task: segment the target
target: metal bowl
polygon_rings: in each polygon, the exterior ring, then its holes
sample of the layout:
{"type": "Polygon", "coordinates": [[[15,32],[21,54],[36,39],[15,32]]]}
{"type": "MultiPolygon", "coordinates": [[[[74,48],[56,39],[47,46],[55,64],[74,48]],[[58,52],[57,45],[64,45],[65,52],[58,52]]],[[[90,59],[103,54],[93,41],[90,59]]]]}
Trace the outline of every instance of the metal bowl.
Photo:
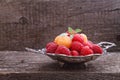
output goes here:
{"type": "MultiPolygon", "coordinates": [[[[85,56],[69,56],[62,54],[48,53],[46,53],[46,49],[45,48],[37,50],[29,48],[26,48],[26,50],[32,52],[36,53],[40,53],[48,56],[54,60],[56,60],[60,62],[67,63],[83,63],[93,60],[97,59],[98,57],[102,55],[103,54],[95,53],[97,54],[92,54],[85,56]]],[[[106,50],[111,47],[116,46],[114,43],[108,42],[101,42],[97,44],[103,48],[103,53],[104,55],[107,51],[106,50]]]]}
{"type": "Polygon", "coordinates": [[[100,56],[102,54],[93,54],[85,56],[68,56],[60,54],[48,53],[45,54],[54,60],[56,60],[60,62],[69,63],[82,63],[87,62],[93,60],[94,60],[100,56]]]}

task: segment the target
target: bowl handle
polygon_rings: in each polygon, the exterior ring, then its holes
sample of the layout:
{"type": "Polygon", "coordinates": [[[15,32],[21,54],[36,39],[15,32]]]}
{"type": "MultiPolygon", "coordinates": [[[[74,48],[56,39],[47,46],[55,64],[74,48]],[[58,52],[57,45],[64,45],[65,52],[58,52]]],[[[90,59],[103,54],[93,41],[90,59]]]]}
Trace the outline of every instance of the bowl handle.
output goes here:
{"type": "Polygon", "coordinates": [[[102,47],[105,54],[106,52],[107,54],[107,49],[112,48],[110,47],[116,46],[116,44],[111,42],[101,42],[97,44],[102,47]]]}
{"type": "Polygon", "coordinates": [[[45,54],[46,49],[45,48],[36,50],[31,48],[26,47],[25,49],[30,52],[42,54],[46,55],[45,54]]]}

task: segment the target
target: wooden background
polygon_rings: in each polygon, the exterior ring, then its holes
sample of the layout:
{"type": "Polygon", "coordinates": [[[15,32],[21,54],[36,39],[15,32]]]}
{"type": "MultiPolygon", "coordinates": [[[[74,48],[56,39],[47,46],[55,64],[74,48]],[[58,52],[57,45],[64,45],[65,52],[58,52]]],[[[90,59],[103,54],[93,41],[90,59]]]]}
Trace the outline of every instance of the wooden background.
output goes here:
{"type": "Polygon", "coordinates": [[[36,49],[45,47],[46,43],[53,40],[55,36],[67,30],[67,27],[70,26],[75,29],[76,28],[81,28],[86,35],[88,35],[88,39],[92,40],[93,42],[97,43],[101,41],[108,41],[113,42],[117,44],[117,47],[112,48],[109,50],[114,51],[120,51],[120,0],[0,0],[0,50],[26,50],[23,48],[27,47],[36,48],[36,49]]]}

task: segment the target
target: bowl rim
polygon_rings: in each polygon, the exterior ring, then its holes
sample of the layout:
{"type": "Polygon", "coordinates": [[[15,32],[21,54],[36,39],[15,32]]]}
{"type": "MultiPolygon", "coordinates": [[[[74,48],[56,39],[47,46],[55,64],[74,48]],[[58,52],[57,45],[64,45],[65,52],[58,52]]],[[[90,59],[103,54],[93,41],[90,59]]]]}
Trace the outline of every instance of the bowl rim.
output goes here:
{"type": "Polygon", "coordinates": [[[53,56],[59,56],[63,57],[76,58],[81,58],[93,56],[101,56],[103,54],[97,53],[91,54],[83,56],[75,56],[69,55],[69,56],[64,54],[60,54],[50,53],[46,53],[46,55],[50,56],[48,55],[53,56]]]}

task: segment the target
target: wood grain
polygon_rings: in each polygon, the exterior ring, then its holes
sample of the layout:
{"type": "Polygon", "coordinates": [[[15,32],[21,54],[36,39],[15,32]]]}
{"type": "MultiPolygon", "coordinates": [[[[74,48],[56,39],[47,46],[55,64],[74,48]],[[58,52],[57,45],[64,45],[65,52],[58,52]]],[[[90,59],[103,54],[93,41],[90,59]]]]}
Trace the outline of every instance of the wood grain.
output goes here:
{"type": "Polygon", "coordinates": [[[0,50],[24,50],[25,47],[37,48],[41,48],[45,47],[46,43],[53,40],[55,36],[67,30],[67,27],[70,26],[75,29],[76,28],[81,28],[85,34],[87,34],[89,39],[96,43],[100,42],[101,41],[108,41],[113,42],[117,44],[117,46],[109,50],[112,51],[119,51],[120,49],[120,42],[118,38],[120,34],[120,0],[101,0],[103,1],[97,0],[49,0],[1,0],[0,3],[0,50]]]}
{"type": "Polygon", "coordinates": [[[45,80],[67,80],[65,79],[74,80],[74,79],[78,80],[80,79],[85,80],[83,79],[88,80],[119,80],[120,78],[119,73],[120,75],[120,52],[113,52],[106,55],[101,56],[97,59],[93,61],[86,63],[86,67],[84,68],[79,66],[81,66],[80,64],[73,66],[73,65],[65,67],[60,67],[57,62],[48,57],[44,55],[27,52],[19,51],[1,51],[0,54],[0,80],[42,80],[40,79],[45,80]]]}

